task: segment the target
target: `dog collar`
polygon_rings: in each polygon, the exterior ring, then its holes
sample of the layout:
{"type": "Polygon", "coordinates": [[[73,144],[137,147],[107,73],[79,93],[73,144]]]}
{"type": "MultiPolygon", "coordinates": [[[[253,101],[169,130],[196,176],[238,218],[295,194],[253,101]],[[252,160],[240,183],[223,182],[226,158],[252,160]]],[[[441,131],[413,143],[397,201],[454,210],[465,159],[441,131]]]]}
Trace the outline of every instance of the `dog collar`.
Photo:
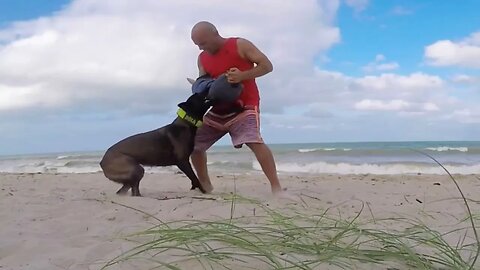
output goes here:
{"type": "Polygon", "coordinates": [[[196,119],[189,115],[188,115],[186,111],[185,111],[181,108],[179,108],[177,112],[177,115],[182,119],[188,122],[198,128],[199,127],[201,126],[203,122],[200,120],[196,119]]]}

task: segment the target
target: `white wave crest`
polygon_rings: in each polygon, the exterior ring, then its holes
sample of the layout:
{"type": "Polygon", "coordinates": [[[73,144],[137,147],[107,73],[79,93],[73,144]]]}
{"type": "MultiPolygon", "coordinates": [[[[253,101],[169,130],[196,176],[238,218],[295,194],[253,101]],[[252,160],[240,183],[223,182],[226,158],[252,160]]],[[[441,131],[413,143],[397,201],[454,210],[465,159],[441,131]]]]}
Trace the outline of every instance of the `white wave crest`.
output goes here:
{"type": "Polygon", "coordinates": [[[313,148],[309,149],[298,149],[298,152],[303,153],[305,153],[317,151],[320,149],[317,148],[313,148]]]}
{"type": "MultiPolygon", "coordinates": [[[[292,163],[277,163],[277,170],[280,172],[295,173],[293,172],[304,173],[322,173],[345,174],[415,174],[419,173],[426,174],[445,174],[445,171],[441,168],[435,165],[405,164],[361,164],[337,163],[315,162],[304,164],[292,163]]],[[[454,166],[444,165],[451,174],[477,174],[480,170],[480,164],[474,165],[464,165],[454,166]]],[[[262,170],[258,162],[254,161],[252,166],[256,170],[262,170]]]]}
{"type": "MultiPolygon", "coordinates": [[[[298,149],[298,152],[303,153],[313,152],[318,151],[334,151],[338,149],[336,148],[307,148],[305,149],[298,149]]],[[[348,148],[344,148],[343,151],[350,151],[353,149],[348,148]]]]}
{"type": "Polygon", "coordinates": [[[439,147],[435,147],[425,148],[427,150],[442,152],[447,151],[453,151],[468,152],[468,147],[454,147],[443,146],[439,147]]]}

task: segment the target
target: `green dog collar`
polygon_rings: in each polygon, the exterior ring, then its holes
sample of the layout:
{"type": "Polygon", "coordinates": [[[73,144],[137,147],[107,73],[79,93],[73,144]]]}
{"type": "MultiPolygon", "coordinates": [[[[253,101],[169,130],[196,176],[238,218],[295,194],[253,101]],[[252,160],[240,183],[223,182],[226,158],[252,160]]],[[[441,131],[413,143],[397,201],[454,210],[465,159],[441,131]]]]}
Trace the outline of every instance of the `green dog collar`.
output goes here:
{"type": "Polygon", "coordinates": [[[190,123],[196,127],[199,127],[204,123],[200,120],[198,120],[187,114],[188,113],[181,108],[179,108],[177,112],[177,115],[182,119],[190,123]]]}

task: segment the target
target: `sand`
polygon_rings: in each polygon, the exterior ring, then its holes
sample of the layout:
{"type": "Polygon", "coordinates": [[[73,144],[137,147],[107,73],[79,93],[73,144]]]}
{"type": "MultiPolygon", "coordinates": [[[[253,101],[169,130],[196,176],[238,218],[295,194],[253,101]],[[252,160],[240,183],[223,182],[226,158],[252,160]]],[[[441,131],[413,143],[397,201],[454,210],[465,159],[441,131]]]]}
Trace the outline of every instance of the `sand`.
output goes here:
{"type": "MultiPolygon", "coordinates": [[[[179,173],[147,174],[139,187],[144,197],[119,196],[115,194],[120,185],[110,182],[100,173],[86,174],[0,174],[0,270],[41,269],[99,269],[109,260],[132,247],[132,243],[125,240],[125,235],[153,226],[157,223],[148,213],[164,221],[187,220],[216,220],[230,217],[231,203],[226,199],[235,189],[237,194],[254,199],[277,209],[289,208],[314,209],[329,209],[330,213],[345,218],[355,216],[363,205],[365,209],[360,216],[365,219],[399,216],[415,217],[435,229],[447,231],[458,224],[459,220],[467,216],[465,207],[453,183],[444,175],[280,175],[282,185],[288,189],[289,198],[272,198],[266,178],[261,174],[212,174],[213,193],[205,195],[197,191],[189,191],[189,180],[179,173]],[[142,213],[131,208],[147,212],[142,213]]],[[[456,176],[475,214],[480,213],[480,179],[474,175],[456,176]]],[[[108,269],[148,269],[155,265],[151,262],[127,261],[108,269]]],[[[253,205],[239,205],[234,212],[235,216],[252,215],[253,205]]]]}

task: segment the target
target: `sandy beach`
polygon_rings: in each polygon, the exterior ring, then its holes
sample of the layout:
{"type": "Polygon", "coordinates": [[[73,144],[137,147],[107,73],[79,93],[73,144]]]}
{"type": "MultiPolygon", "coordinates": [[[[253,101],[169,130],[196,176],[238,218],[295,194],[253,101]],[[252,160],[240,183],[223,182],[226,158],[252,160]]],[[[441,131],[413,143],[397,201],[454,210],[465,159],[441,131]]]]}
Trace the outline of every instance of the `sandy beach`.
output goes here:
{"type": "MultiPolygon", "coordinates": [[[[402,216],[418,219],[431,228],[445,233],[456,226],[465,227],[468,223],[458,223],[467,216],[465,207],[452,181],[445,175],[338,175],[334,174],[302,175],[281,175],[282,184],[288,189],[289,198],[274,198],[271,194],[265,177],[261,174],[212,174],[213,194],[205,194],[189,190],[190,184],[184,175],[177,173],[147,174],[139,186],[144,197],[116,196],[115,192],[120,186],[107,180],[101,173],[84,174],[0,174],[0,269],[16,270],[27,269],[49,269],[56,270],[99,269],[107,262],[136,244],[124,240],[127,234],[150,228],[159,223],[150,214],[165,222],[180,220],[216,220],[229,218],[231,214],[231,201],[227,199],[234,191],[241,196],[257,200],[262,204],[280,210],[288,208],[315,212],[319,209],[329,209],[330,214],[343,218],[354,217],[364,207],[359,219],[368,220],[402,216]]],[[[480,179],[475,175],[455,175],[477,218],[480,211],[480,179]]],[[[108,269],[149,269],[157,265],[152,262],[131,260],[115,265],[108,269]]],[[[258,206],[250,204],[237,204],[233,216],[238,217],[253,216],[258,206]]],[[[456,243],[456,236],[452,236],[452,246],[456,243]]],[[[384,265],[377,269],[387,269],[384,265]]]]}

